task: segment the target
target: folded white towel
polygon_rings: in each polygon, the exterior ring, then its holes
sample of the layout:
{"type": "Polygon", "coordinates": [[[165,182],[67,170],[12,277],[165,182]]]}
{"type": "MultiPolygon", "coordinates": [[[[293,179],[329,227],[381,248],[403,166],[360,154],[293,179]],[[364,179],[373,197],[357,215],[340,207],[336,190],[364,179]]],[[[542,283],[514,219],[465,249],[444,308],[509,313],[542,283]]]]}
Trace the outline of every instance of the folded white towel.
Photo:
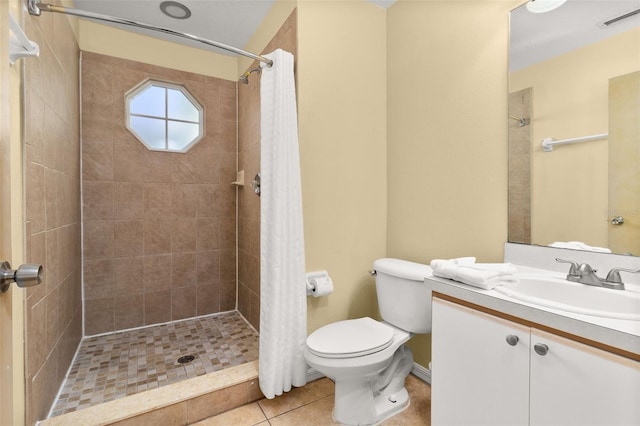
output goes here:
{"type": "Polygon", "coordinates": [[[555,242],[549,245],[549,247],[560,248],[573,249],[578,250],[598,252],[605,253],[611,253],[611,249],[600,247],[594,246],[590,246],[582,242],[576,241],[571,241],[567,242],[555,242]]]}
{"type": "Polygon", "coordinates": [[[470,285],[489,290],[501,284],[518,282],[513,274],[517,271],[516,267],[509,263],[475,263],[475,258],[458,258],[448,260],[436,259],[432,261],[430,265],[433,270],[433,275],[458,281],[470,285]]]}

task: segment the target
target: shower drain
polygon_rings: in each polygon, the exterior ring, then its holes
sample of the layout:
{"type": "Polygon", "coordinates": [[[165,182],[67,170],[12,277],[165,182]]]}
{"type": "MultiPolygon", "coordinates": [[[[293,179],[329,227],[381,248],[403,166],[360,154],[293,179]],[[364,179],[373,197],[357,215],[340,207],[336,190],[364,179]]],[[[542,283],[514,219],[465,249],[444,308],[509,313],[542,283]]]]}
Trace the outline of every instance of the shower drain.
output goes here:
{"type": "Polygon", "coordinates": [[[179,358],[178,358],[177,362],[183,364],[188,363],[194,360],[195,358],[195,356],[191,355],[187,355],[179,358]]]}

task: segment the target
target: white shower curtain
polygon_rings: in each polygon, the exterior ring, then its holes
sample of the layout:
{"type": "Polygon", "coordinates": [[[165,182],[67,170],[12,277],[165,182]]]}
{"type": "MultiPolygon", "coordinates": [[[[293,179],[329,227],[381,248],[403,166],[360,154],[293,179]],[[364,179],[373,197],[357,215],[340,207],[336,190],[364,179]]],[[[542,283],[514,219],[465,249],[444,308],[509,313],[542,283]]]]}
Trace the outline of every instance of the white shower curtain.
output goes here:
{"type": "Polygon", "coordinates": [[[261,242],[259,380],[261,390],[268,399],[290,390],[292,386],[303,386],[306,382],[307,367],[303,354],[306,336],[306,306],[305,263],[296,102],[292,54],[279,49],[265,56],[274,61],[272,67],[263,66],[261,82],[261,242]]]}

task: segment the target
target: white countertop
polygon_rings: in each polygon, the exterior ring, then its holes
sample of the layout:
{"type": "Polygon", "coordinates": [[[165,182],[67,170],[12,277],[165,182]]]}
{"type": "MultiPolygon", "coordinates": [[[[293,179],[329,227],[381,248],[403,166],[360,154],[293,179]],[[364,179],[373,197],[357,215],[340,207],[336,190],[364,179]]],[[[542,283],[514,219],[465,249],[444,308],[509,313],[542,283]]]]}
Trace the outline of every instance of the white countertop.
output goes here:
{"type": "MultiPolygon", "coordinates": [[[[467,302],[538,324],[565,332],[583,338],[640,355],[640,321],[607,318],[581,314],[540,306],[515,299],[492,290],[485,290],[451,280],[435,277],[428,277],[433,291],[467,302]]],[[[525,266],[515,265],[520,273],[534,274],[538,273],[563,278],[567,275],[525,266]]]]}

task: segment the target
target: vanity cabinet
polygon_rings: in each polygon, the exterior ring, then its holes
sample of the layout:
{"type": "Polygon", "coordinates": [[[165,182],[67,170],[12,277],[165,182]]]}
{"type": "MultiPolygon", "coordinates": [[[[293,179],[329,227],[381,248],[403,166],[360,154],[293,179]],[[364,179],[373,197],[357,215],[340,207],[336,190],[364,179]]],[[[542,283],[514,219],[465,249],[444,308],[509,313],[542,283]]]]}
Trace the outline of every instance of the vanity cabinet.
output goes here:
{"type": "Polygon", "coordinates": [[[640,425],[640,363],[560,336],[518,323],[517,318],[505,319],[434,297],[432,309],[432,425],[608,425],[640,425]]]}

